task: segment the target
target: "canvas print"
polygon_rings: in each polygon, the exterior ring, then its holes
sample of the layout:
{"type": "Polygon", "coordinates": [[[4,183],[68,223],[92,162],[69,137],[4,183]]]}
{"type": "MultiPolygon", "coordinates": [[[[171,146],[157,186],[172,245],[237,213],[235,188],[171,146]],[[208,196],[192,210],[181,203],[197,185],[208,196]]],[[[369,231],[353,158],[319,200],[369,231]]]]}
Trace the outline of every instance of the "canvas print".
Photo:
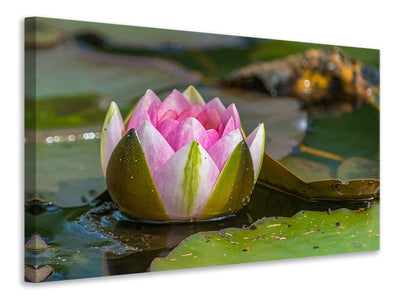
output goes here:
{"type": "Polygon", "coordinates": [[[34,17],[25,19],[25,278],[29,283],[212,266],[379,250],[379,50],[298,42],[45,18],[34,17]]]}

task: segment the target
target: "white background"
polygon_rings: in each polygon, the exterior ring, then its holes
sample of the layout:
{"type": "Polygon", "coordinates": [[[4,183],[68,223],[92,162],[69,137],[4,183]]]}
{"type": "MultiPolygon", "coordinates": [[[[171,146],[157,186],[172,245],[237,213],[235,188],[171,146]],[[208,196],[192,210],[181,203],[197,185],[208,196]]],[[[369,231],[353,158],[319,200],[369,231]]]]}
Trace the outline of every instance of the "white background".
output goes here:
{"type": "Polygon", "coordinates": [[[2,194],[0,274],[0,294],[2,299],[26,297],[36,299],[40,297],[62,299],[117,299],[121,297],[132,299],[145,298],[236,299],[255,296],[264,298],[295,299],[394,299],[399,296],[399,206],[399,198],[397,193],[399,165],[398,150],[400,110],[399,85],[399,8],[394,4],[388,5],[381,1],[269,1],[176,1],[82,1],[3,1],[1,19],[0,75],[1,117],[1,162],[0,166],[2,194]],[[381,52],[381,159],[382,206],[381,221],[381,251],[377,252],[269,262],[148,274],[141,274],[40,284],[36,285],[23,283],[23,142],[23,17],[39,16],[174,29],[248,36],[373,48],[379,48],[381,52]]]}

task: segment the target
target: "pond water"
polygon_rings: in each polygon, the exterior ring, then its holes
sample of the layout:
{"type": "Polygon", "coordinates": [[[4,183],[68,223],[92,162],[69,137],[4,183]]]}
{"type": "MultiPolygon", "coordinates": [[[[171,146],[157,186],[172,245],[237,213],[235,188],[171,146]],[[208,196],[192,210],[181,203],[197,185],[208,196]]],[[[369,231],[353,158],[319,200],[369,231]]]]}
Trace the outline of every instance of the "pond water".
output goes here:
{"type": "Polygon", "coordinates": [[[53,269],[53,275],[47,280],[73,279],[89,277],[146,272],[154,258],[166,256],[176,245],[189,236],[198,232],[211,231],[234,227],[239,228],[245,228],[261,217],[293,216],[297,212],[304,210],[324,211],[328,214],[333,210],[344,207],[354,210],[363,210],[369,208],[371,202],[365,201],[351,203],[334,201],[310,202],[291,197],[276,191],[268,189],[260,185],[256,185],[249,205],[235,215],[214,221],[208,221],[197,223],[159,224],[138,222],[122,215],[112,202],[107,193],[102,194],[100,198],[84,206],[69,208],[61,208],[53,204],[49,205],[38,200],[29,202],[26,206],[26,241],[36,233],[51,247],[40,253],[26,252],[26,263],[30,265],[50,265],[53,269]]]}

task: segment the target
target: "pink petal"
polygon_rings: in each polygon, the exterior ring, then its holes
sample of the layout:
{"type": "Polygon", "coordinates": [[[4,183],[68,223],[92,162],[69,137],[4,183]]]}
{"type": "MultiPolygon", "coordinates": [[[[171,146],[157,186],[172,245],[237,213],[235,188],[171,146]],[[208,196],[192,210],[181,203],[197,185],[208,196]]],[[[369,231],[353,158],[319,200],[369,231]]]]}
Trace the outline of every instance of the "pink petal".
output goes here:
{"type": "Polygon", "coordinates": [[[141,102],[143,103],[141,104],[147,108],[151,107],[150,106],[153,102],[157,104],[157,106],[161,105],[161,101],[158,97],[152,90],[148,89],[145,94],[140,101],[141,102]]]}
{"type": "Polygon", "coordinates": [[[142,105],[139,103],[137,107],[131,117],[128,125],[127,130],[128,132],[131,128],[135,128],[133,129],[138,130],[142,123],[145,121],[151,122],[150,116],[148,115],[147,110],[144,105],[142,105]]]}
{"type": "Polygon", "coordinates": [[[208,135],[206,131],[200,122],[193,117],[189,117],[182,122],[171,131],[166,137],[166,139],[173,149],[177,151],[188,143],[195,140],[198,141],[204,148],[208,142],[208,135]]]}
{"type": "Polygon", "coordinates": [[[137,106],[130,119],[130,120],[127,131],[133,127],[136,131],[140,126],[144,120],[149,121],[152,119],[155,120],[154,115],[151,119],[147,112],[151,109],[151,113],[154,114],[153,110],[157,110],[157,109],[161,103],[160,99],[157,96],[153,91],[149,90],[147,90],[145,94],[139,102],[137,106]]]}
{"type": "Polygon", "coordinates": [[[205,148],[206,150],[210,148],[220,137],[219,133],[214,129],[209,129],[208,131],[207,129],[208,140],[207,144],[205,148]]]}
{"type": "Polygon", "coordinates": [[[224,129],[224,128],[222,124],[222,123],[218,126],[218,130],[217,130],[220,136],[221,137],[223,133],[224,129]]]}
{"type": "Polygon", "coordinates": [[[249,147],[251,153],[255,175],[255,180],[256,182],[258,176],[262,161],[265,149],[265,135],[264,124],[260,124],[256,129],[254,129],[252,133],[246,138],[246,142],[249,147]]]}
{"type": "Polygon", "coordinates": [[[222,170],[226,162],[236,147],[243,139],[240,129],[235,129],[223,137],[218,140],[215,144],[208,149],[208,152],[213,159],[217,166],[219,170],[222,170]]]}
{"type": "Polygon", "coordinates": [[[221,123],[221,120],[219,115],[217,111],[213,108],[205,108],[197,117],[197,119],[201,122],[205,129],[216,129],[216,131],[221,123]]]}
{"type": "Polygon", "coordinates": [[[152,176],[156,173],[158,169],[172,157],[176,153],[173,150],[164,138],[154,127],[150,122],[144,121],[141,126],[137,132],[143,150],[152,176]]]}
{"type": "Polygon", "coordinates": [[[219,175],[219,171],[212,159],[203,147],[196,142],[192,142],[187,144],[178,151],[163,165],[160,168],[154,177],[154,181],[161,199],[168,214],[171,219],[188,219],[200,212],[214,186],[219,175]]]}
{"type": "Polygon", "coordinates": [[[158,124],[157,129],[163,137],[166,137],[179,123],[179,122],[173,119],[166,119],[158,124]]]}
{"type": "Polygon", "coordinates": [[[180,122],[189,117],[195,117],[195,118],[203,111],[204,107],[203,105],[199,104],[196,104],[192,105],[181,113],[176,120],[180,122]]]}
{"type": "Polygon", "coordinates": [[[175,111],[171,110],[168,110],[161,118],[159,113],[158,115],[159,117],[159,122],[161,122],[167,119],[176,119],[178,115],[175,111]]]}
{"type": "Polygon", "coordinates": [[[225,107],[218,97],[216,97],[209,101],[205,106],[207,108],[214,108],[218,113],[221,116],[225,110],[225,107]]]}
{"type": "Polygon", "coordinates": [[[232,117],[230,117],[228,122],[226,124],[223,132],[221,136],[224,136],[229,133],[233,130],[235,129],[235,123],[232,117]]]}
{"type": "Polygon", "coordinates": [[[235,128],[237,128],[241,129],[241,124],[239,114],[234,103],[232,103],[232,104],[228,106],[221,116],[221,121],[224,126],[226,126],[227,123],[231,117],[232,117],[235,122],[235,128]]]}
{"type": "Polygon", "coordinates": [[[156,102],[152,102],[148,110],[148,114],[150,119],[153,126],[157,126],[158,122],[158,106],[156,102]]]}
{"type": "Polygon", "coordinates": [[[161,118],[168,110],[172,110],[176,112],[178,115],[184,111],[184,110],[190,106],[189,102],[188,101],[178,90],[174,89],[172,93],[168,95],[165,99],[161,104],[159,108],[158,117],[161,118]]]}

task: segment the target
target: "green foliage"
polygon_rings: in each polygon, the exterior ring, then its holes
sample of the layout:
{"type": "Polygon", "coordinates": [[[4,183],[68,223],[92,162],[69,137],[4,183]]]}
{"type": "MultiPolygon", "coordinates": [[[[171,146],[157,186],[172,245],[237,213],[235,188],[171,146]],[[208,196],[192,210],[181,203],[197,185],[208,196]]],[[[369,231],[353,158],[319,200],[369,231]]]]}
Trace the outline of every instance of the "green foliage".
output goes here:
{"type": "Polygon", "coordinates": [[[218,231],[198,233],[189,237],[178,246],[165,258],[157,258],[152,262],[150,270],[155,271],[209,266],[283,259],[376,250],[379,250],[379,206],[375,206],[365,211],[351,211],[344,209],[334,211],[330,214],[326,212],[319,212],[303,211],[290,218],[264,218],[244,229],[226,229],[218,231]]]}

